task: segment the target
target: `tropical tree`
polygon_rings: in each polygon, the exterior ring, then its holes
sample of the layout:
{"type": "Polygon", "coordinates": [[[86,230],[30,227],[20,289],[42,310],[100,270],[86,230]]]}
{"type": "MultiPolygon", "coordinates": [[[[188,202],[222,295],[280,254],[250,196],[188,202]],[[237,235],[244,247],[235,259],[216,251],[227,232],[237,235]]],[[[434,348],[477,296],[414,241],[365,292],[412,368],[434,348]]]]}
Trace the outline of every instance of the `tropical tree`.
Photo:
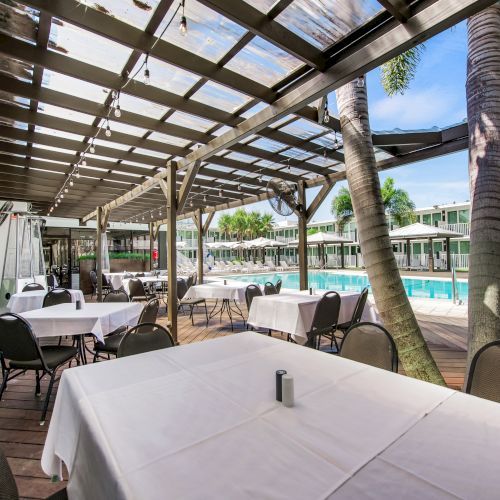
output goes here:
{"type": "MultiPolygon", "coordinates": [[[[395,221],[400,226],[414,222],[416,218],[414,211],[415,205],[406,190],[395,188],[393,177],[387,177],[381,188],[382,201],[386,211],[395,221]]],[[[339,190],[337,195],[332,201],[331,211],[336,217],[340,232],[343,230],[344,226],[352,220],[354,216],[351,195],[347,188],[343,187],[339,190]]]]}
{"type": "Polygon", "coordinates": [[[238,241],[244,240],[243,239],[248,230],[248,217],[246,211],[242,208],[238,208],[234,213],[231,218],[231,224],[232,232],[236,234],[238,241]]]}
{"type": "Polygon", "coordinates": [[[347,179],[351,195],[353,211],[356,218],[360,245],[376,304],[384,324],[394,337],[400,358],[406,373],[410,376],[438,384],[446,385],[424,339],[405,291],[392,249],[373,147],[369,121],[366,85],[359,85],[354,80],[337,90],[337,102],[339,110],[347,179]]]}
{"type": "Polygon", "coordinates": [[[471,199],[471,211],[468,312],[469,322],[468,349],[468,359],[469,363],[479,348],[489,342],[500,338],[500,126],[500,4],[496,4],[468,19],[468,52],[466,89],[469,141],[469,168],[471,199]]]}
{"type": "Polygon", "coordinates": [[[419,45],[399,55],[381,66],[381,83],[387,95],[392,96],[399,94],[403,94],[409,87],[411,81],[415,75],[417,67],[420,61],[422,52],[424,49],[424,45],[419,45]]]}
{"type": "Polygon", "coordinates": [[[251,211],[247,216],[247,229],[246,231],[247,237],[252,239],[256,237],[260,233],[261,223],[261,214],[257,211],[251,211]]]}
{"type": "Polygon", "coordinates": [[[231,234],[232,226],[232,218],[231,214],[222,214],[219,218],[218,223],[218,227],[221,232],[226,236],[226,238],[231,234]]]}
{"type": "Polygon", "coordinates": [[[272,230],[275,223],[273,217],[273,215],[269,213],[265,213],[261,215],[258,235],[260,236],[264,236],[272,230]]]}

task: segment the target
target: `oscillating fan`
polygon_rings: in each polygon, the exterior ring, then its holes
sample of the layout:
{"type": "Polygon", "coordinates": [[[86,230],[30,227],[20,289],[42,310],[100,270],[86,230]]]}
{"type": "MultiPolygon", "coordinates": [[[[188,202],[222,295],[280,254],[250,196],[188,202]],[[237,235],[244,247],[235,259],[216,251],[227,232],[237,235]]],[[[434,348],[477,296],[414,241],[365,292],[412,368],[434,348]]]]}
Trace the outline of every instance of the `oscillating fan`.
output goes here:
{"type": "Polygon", "coordinates": [[[298,203],[297,194],[297,185],[278,178],[272,178],[267,185],[267,196],[270,204],[274,211],[283,216],[289,216],[295,211],[301,211],[303,207],[298,203]]]}

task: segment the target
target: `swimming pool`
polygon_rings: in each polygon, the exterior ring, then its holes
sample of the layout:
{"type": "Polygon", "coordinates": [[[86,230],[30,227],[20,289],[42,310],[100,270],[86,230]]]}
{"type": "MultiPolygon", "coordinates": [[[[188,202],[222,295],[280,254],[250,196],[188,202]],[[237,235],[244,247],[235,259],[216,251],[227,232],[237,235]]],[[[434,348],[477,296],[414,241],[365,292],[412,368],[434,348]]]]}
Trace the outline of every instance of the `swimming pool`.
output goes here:
{"type": "MultiPolygon", "coordinates": [[[[365,287],[370,286],[367,276],[362,274],[342,274],[325,271],[308,271],[308,278],[309,286],[315,289],[328,289],[342,291],[360,291],[365,287]]],[[[447,299],[452,299],[452,285],[451,280],[439,279],[413,278],[403,277],[402,280],[409,297],[447,299]]],[[[269,281],[274,283],[279,279],[283,280],[283,288],[299,289],[299,272],[273,272],[275,273],[242,275],[232,276],[237,280],[250,283],[263,284],[269,281]]],[[[459,299],[466,301],[468,296],[468,281],[457,281],[457,287],[459,299]]]]}

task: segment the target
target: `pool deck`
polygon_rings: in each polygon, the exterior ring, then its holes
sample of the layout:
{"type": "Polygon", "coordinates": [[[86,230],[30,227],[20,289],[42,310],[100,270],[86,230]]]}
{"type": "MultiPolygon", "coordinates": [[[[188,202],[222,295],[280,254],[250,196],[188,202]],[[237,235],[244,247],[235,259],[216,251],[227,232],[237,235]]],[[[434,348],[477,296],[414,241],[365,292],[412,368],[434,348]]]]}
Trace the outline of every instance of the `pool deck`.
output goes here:
{"type": "MultiPolygon", "coordinates": [[[[40,468],[40,459],[48,427],[48,421],[44,427],[39,426],[40,410],[42,400],[34,397],[34,373],[28,373],[12,381],[9,385],[0,404],[0,445],[4,451],[15,474],[21,498],[39,499],[44,498],[61,488],[65,483],[52,483],[40,468]]],[[[460,390],[463,384],[466,358],[466,343],[467,325],[466,306],[453,306],[450,301],[435,299],[413,299],[412,303],[418,320],[431,351],[448,385],[453,388],[460,390]]],[[[225,317],[220,324],[217,319],[212,319],[208,327],[205,326],[204,313],[195,313],[195,326],[191,325],[188,315],[180,314],[179,319],[179,343],[184,344],[202,341],[225,335],[233,334],[225,317]]],[[[243,330],[243,322],[235,323],[234,335],[243,330]]],[[[164,307],[162,307],[159,322],[165,324],[166,320],[164,307]]],[[[43,396],[47,387],[47,380],[41,382],[43,396]]],[[[285,336],[273,331],[273,336],[286,340],[285,336]]],[[[56,387],[49,410],[55,399],[56,387]]]]}

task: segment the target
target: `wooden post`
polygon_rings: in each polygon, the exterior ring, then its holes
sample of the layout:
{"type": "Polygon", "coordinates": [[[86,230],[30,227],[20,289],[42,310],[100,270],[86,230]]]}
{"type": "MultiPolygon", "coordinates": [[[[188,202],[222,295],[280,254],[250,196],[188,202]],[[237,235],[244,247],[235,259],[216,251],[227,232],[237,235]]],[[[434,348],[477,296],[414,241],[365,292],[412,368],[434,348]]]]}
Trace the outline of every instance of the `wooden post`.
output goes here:
{"type": "Polygon", "coordinates": [[[433,272],[434,270],[434,264],[433,245],[433,239],[431,238],[429,238],[428,242],[429,246],[428,255],[428,266],[429,272],[433,272]]]}
{"type": "Polygon", "coordinates": [[[407,239],[406,242],[406,249],[407,263],[407,267],[410,268],[411,266],[411,246],[410,239],[407,239]]]}
{"type": "Polygon", "coordinates": [[[154,241],[155,241],[154,234],[154,223],[150,222],[149,225],[149,237],[150,257],[150,271],[154,270],[153,269],[153,263],[154,263],[153,259],[154,241]]]}
{"type": "Polygon", "coordinates": [[[344,247],[344,243],[342,243],[340,244],[341,256],[341,268],[343,269],[345,268],[345,264],[344,247]]]}
{"type": "Polygon", "coordinates": [[[201,284],[203,283],[203,238],[204,234],[203,234],[202,211],[199,207],[196,212],[197,212],[197,217],[195,218],[197,229],[198,234],[197,241],[197,249],[198,271],[198,283],[201,284]]]}
{"type": "Polygon", "coordinates": [[[178,343],[177,332],[177,293],[176,246],[176,224],[177,210],[176,187],[176,162],[172,161],[167,164],[168,175],[166,184],[167,210],[167,258],[168,280],[168,319],[170,323],[171,333],[175,343],[178,343]]]}
{"type": "Polygon", "coordinates": [[[447,264],[447,271],[451,271],[451,256],[450,241],[450,237],[446,238],[446,244],[447,250],[446,248],[447,264]]]}
{"type": "Polygon", "coordinates": [[[308,269],[307,260],[307,230],[306,207],[306,200],[305,185],[304,181],[299,181],[298,186],[298,202],[302,207],[302,211],[298,213],[298,236],[299,242],[298,246],[299,262],[300,290],[308,290],[308,278],[307,273],[308,269]]]}
{"type": "Polygon", "coordinates": [[[96,231],[96,264],[97,286],[97,302],[102,302],[102,226],[103,212],[102,207],[97,207],[97,215],[96,220],[97,224],[96,231]]]}

